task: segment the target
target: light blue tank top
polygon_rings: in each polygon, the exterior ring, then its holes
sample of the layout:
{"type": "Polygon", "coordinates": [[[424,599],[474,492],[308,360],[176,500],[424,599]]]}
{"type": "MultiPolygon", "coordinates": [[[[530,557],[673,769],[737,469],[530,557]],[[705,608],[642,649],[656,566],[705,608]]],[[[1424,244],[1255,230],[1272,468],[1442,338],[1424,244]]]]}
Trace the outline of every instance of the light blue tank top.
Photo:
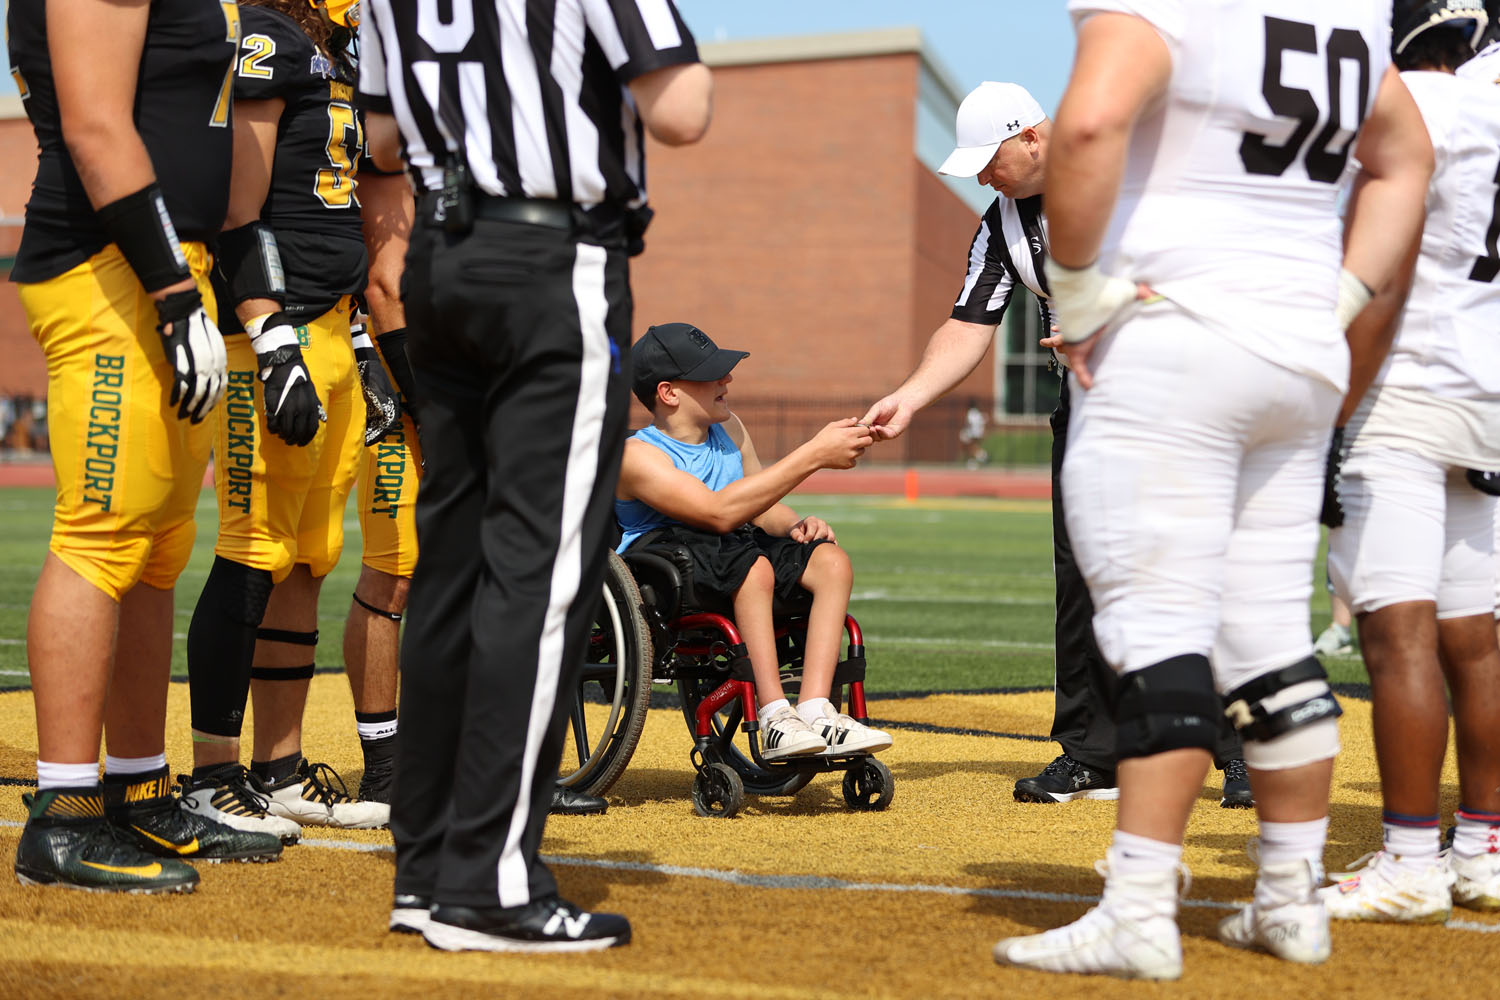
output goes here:
{"type": "MultiPolygon", "coordinates": [[[[707,440],[701,444],[690,444],[674,439],[652,425],[648,425],[631,436],[658,448],[669,456],[676,467],[694,476],[715,492],[744,477],[742,457],[738,448],[719,424],[712,424],[709,429],[707,440]]],[[[622,529],[622,539],[616,551],[622,552],[635,540],[652,529],[668,524],[680,523],[638,500],[616,500],[614,504],[615,513],[622,529]]]]}

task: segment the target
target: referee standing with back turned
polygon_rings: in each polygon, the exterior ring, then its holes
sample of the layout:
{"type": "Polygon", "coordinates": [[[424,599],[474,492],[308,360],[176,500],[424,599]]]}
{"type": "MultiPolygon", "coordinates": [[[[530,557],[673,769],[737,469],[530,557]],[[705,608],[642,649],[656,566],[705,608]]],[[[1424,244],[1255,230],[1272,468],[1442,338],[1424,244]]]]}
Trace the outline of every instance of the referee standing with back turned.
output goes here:
{"type": "Polygon", "coordinates": [[[600,949],[629,942],[630,924],[620,915],[586,913],[562,899],[538,853],[561,752],[569,690],[575,686],[602,577],[630,390],[631,299],[627,257],[639,249],[647,218],[643,131],[672,146],[700,139],[710,118],[711,78],[671,0],[498,0],[493,3],[372,0],[362,34],[361,95],[376,164],[388,165],[396,127],[419,192],[405,281],[410,361],[422,395],[425,468],[417,506],[419,550],[402,653],[401,718],[391,822],[397,853],[392,930],[421,931],[431,945],[448,950],[571,951],[600,949]]]}

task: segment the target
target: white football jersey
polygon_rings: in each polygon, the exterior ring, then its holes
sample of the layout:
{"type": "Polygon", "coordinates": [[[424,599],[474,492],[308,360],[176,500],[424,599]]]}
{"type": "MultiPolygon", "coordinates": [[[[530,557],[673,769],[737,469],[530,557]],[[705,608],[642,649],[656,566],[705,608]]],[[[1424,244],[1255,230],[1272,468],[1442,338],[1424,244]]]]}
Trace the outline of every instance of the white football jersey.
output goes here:
{"type": "Polygon", "coordinates": [[[1402,72],[1401,76],[1421,111],[1433,143],[1436,165],[1426,201],[1427,217],[1412,287],[1390,352],[1376,380],[1377,384],[1425,391],[1456,399],[1500,399],[1500,192],[1500,86],[1438,72],[1402,72]]]}
{"type": "Polygon", "coordinates": [[[1351,165],[1354,142],[1389,64],[1391,2],[1375,0],[1069,0],[1076,23],[1100,11],[1126,13],[1148,21],[1166,42],[1174,65],[1167,93],[1135,126],[1119,200],[1103,248],[1100,265],[1109,273],[1148,284],[1248,350],[1276,364],[1347,387],[1348,348],[1333,316],[1343,248],[1338,189],[1351,165]]]}
{"type": "Polygon", "coordinates": [[[1456,75],[1473,79],[1480,79],[1487,83],[1500,84],[1500,41],[1495,41],[1488,45],[1470,60],[1458,68],[1456,75]]]}

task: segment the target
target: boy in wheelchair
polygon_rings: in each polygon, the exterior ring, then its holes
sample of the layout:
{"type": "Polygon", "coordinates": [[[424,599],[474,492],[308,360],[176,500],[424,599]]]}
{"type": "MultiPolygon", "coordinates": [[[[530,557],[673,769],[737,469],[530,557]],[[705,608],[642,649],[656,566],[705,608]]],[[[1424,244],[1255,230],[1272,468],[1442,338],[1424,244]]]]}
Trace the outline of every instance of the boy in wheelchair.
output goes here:
{"type": "Polygon", "coordinates": [[[623,532],[619,552],[649,533],[651,541],[680,542],[692,556],[695,591],[729,603],[751,660],[764,742],[762,755],[768,761],[813,754],[873,753],[891,746],[891,737],[836,710],[830,696],[852,583],[852,565],[828,524],[815,516],[801,518],[780,500],[812,473],[823,468],[850,469],[873,439],[868,428],[852,418],[835,421],[776,463],[763,469],[746,428],[725,403],[732,370],[747,353],[720,349],[701,331],[685,323],[654,325],[632,348],[634,393],[652,414],[653,421],[626,441],[614,508],[623,532]],[[800,698],[793,708],[781,688],[772,614],[773,594],[786,599],[803,589],[811,593],[800,698]]]}

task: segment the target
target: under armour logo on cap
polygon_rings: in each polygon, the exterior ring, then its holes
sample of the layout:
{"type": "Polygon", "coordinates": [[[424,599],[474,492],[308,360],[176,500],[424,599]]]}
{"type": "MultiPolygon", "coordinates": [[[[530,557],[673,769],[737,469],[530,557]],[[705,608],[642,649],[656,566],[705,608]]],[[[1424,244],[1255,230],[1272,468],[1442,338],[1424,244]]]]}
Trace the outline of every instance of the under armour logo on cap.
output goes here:
{"type": "Polygon", "coordinates": [[[1021,124],[1019,120],[1010,120],[1006,126],[1007,130],[1021,130],[1021,124]]]}

